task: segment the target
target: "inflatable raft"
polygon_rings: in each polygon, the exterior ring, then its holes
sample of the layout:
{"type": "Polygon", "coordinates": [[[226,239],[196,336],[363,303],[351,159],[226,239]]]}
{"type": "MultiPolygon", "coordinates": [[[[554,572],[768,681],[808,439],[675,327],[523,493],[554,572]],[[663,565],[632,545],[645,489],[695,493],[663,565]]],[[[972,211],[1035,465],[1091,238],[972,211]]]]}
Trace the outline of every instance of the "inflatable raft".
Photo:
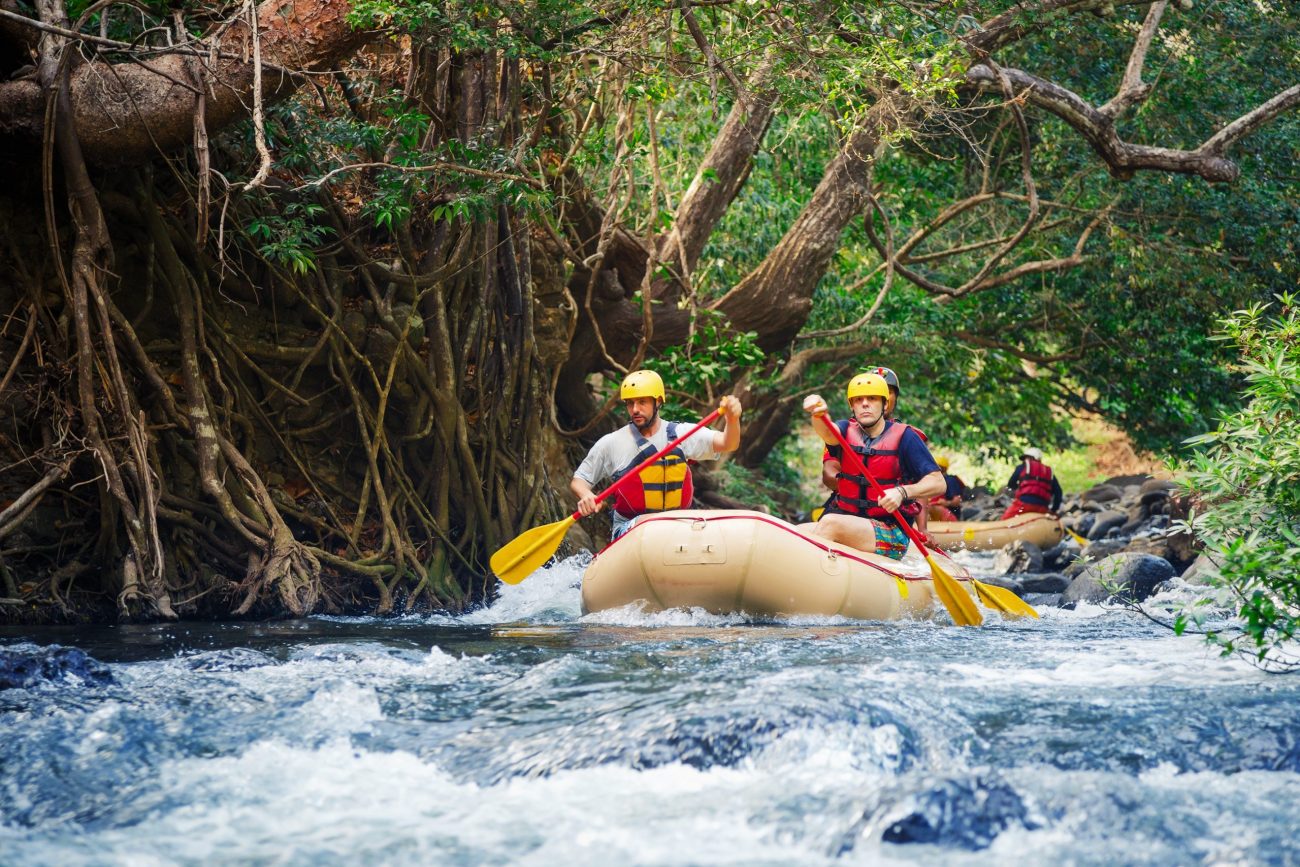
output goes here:
{"type": "MultiPolygon", "coordinates": [[[[761,616],[811,614],[874,620],[928,617],[943,607],[936,601],[931,570],[924,556],[913,549],[899,562],[803,534],[795,526],[766,514],[744,510],[685,510],[660,513],[641,518],[630,531],[601,551],[587,569],[582,580],[582,611],[595,612],[640,602],[649,612],[677,608],[700,608],[712,613],[743,613],[761,616]]],[[[931,556],[974,597],[969,573],[941,552],[931,556]]]]}
{"type": "Polygon", "coordinates": [[[1022,513],[1011,518],[997,521],[939,522],[931,521],[926,530],[928,537],[939,547],[946,550],[996,550],[1011,542],[1022,540],[1031,542],[1041,548],[1049,548],[1061,541],[1064,531],[1059,519],[1046,513],[1022,513]]]}

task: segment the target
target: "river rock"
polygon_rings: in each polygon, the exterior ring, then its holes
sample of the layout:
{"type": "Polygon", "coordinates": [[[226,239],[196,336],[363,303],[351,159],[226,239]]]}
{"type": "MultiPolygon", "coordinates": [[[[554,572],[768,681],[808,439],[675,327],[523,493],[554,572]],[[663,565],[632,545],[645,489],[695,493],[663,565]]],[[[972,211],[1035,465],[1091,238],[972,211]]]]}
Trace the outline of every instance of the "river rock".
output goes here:
{"type": "Polygon", "coordinates": [[[1072,580],[1060,573],[1044,573],[1042,574],[1026,576],[1020,580],[1021,589],[1027,594],[1062,594],[1070,585],[1072,580]]]}
{"type": "Polygon", "coordinates": [[[1085,511],[1067,521],[1063,521],[1063,525],[1068,529],[1076,534],[1086,538],[1096,520],[1096,513],[1085,511]]]}
{"type": "Polygon", "coordinates": [[[1124,549],[1127,552],[1153,555],[1169,561],[1177,573],[1184,573],[1197,555],[1191,550],[1191,539],[1184,533],[1171,533],[1160,532],[1133,538],[1124,549]]]}
{"type": "Polygon", "coordinates": [[[1067,536],[1060,542],[1043,552],[1042,569],[1047,570],[1062,570],[1077,559],[1082,551],[1080,545],[1071,538],[1067,536]]]}
{"type": "Polygon", "coordinates": [[[352,309],[346,309],[341,317],[340,328],[347,337],[355,346],[360,347],[365,343],[368,322],[366,317],[360,310],[352,309]]]}
{"type": "Polygon", "coordinates": [[[79,649],[53,646],[28,650],[0,650],[0,690],[34,686],[42,682],[59,681],[74,677],[86,684],[107,684],[115,682],[108,668],[79,649]]]}
{"type": "Polygon", "coordinates": [[[1010,785],[1000,779],[978,776],[969,780],[946,780],[911,797],[907,815],[887,825],[882,836],[883,842],[894,844],[920,843],[976,851],[988,848],[1002,831],[1015,827],[1032,829],[1038,826],[1030,819],[1024,801],[1010,785]]]}
{"type": "Polygon", "coordinates": [[[1218,579],[1220,572],[1218,564],[1207,554],[1202,552],[1181,575],[1182,579],[1189,584],[1204,586],[1212,585],[1218,579]]]}
{"type": "Polygon", "coordinates": [[[1168,561],[1154,555],[1121,552],[1117,553],[1089,566],[1081,573],[1075,577],[1063,595],[1065,603],[1098,602],[1111,598],[1119,598],[1128,601],[1141,601],[1153,594],[1157,586],[1174,576],[1174,568],[1168,561]]]}
{"type": "Polygon", "coordinates": [[[364,352],[376,369],[383,370],[387,368],[390,363],[397,348],[398,343],[397,338],[385,329],[378,328],[368,330],[364,347],[364,352]]]}
{"type": "Polygon", "coordinates": [[[1129,520],[1126,513],[1113,510],[1109,510],[1097,514],[1093,524],[1086,537],[1091,540],[1098,540],[1104,538],[1111,529],[1121,527],[1129,520]]]}
{"type": "Polygon", "coordinates": [[[1091,488],[1081,494],[1081,501],[1085,503],[1091,502],[1096,503],[1106,503],[1119,500],[1122,495],[1121,489],[1114,485],[1103,483],[1091,488]]]}
{"type": "Polygon", "coordinates": [[[1103,483],[1114,486],[1122,491],[1131,488],[1135,496],[1140,486],[1152,478],[1149,474],[1142,473],[1110,477],[1103,483]]]}
{"type": "MultiPolygon", "coordinates": [[[[1126,544],[1125,540],[1113,539],[1104,539],[1088,543],[1081,552],[1078,561],[1085,565],[1097,562],[1123,550],[1126,544]]],[[[1076,570],[1075,575],[1080,570],[1076,570]]]]}
{"type": "Polygon", "coordinates": [[[1011,577],[1007,575],[992,575],[979,578],[982,583],[995,586],[1012,591],[1018,595],[1022,593],[1022,584],[1020,580],[1011,577]]]}
{"type": "Polygon", "coordinates": [[[995,557],[993,568],[995,572],[1004,575],[1019,573],[1034,573],[1042,571],[1044,558],[1041,549],[1033,543],[1023,540],[1017,540],[1003,546],[995,557]]]}
{"type": "Polygon", "coordinates": [[[1149,507],[1155,504],[1165,502],[1172,496],[1177,486],[1171,481],[1163,479],[1149,479],[1139,487],[1139,497],[1141,502],[1149,507]]]}
{"type": "Polygon", "coordinates": [[[1063,607],[1063,593],[1025,593],[1022,599],[1028,604],[1036,609],[1049,608],[1058,608],[1063,607]]]}
{"type": "Polygon", "coordinates": [[[581,551],[594,552],[599,550],[590,532],[581,524],[575,523],[568,529],[565,541],[574,553],[581,551]]]}

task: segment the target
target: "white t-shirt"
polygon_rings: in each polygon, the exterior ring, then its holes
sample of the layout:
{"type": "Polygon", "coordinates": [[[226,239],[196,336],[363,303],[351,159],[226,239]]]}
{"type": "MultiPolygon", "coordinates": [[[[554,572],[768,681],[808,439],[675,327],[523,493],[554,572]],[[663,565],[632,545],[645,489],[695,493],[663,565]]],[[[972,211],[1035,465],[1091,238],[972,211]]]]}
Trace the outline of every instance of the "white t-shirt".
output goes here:
{"type": "MultiPolygon", "coordinates": [[[[612,477],[613,473],[626,467],[637,457],[640,449],[632,434],[630,425],[625,425],[618,430],[604,436],[595,443],[573,475],[595,488],[598,482],[612,477]]],[[[702,429],[679,445],[686,458],[697,461],[716,460],[720,455],[712,449],[715,431],[702,429]]],[[[658,428],[648,439],[657,452],[670,442],[667,431],[669,422],[662,420],[658,428]]],[[[694,423],[678,422],[676,432],[679,437],[689,430],[694,423]]]]}

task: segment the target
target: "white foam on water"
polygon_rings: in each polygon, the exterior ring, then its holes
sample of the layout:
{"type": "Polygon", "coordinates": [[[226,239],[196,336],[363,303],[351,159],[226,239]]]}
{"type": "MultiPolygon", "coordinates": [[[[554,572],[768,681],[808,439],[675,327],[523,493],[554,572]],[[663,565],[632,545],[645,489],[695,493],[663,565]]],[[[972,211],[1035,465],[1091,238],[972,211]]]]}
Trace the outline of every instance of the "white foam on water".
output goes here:
{"type": "MultiPolygon", "coordinates": [[[[829,812],[794,823],[798,802],[788,802],[790,815],[777,833],[769,821],[753,821],[790,796],[789,774],[745,768],[700,770],[677,764],[641,771],[606,765],[486,786],[463,782],[406,752],[368,752],[336,739],[316,749],[304,749],[283,738],[260,742],[237,757],[172,761],[159,768],[159,781],[173,804],[151,816],[145,833],[138,827],[18,835],[8,828],[0,836],[17,863],[50,864],[254,863],[307,864],[342,861],[365,864],[500,863],[558,864],[827,863],[826,846],[853,819],[854,803],[839,802],[850,771],[839,780],[822,779],[823,795],[812,798],[829,812]]],[[[826,779],[830,764],[822,762],[811,770],[826,779]]]]}
{"type": "Polygon", "coordinates": [[[577,619],[581,610],[581,595],[580,590],[582,575],[592,558],[587,551],[562,560],[556,560],[532,573],[517,585],[498,582],[496,599],[491,605],[468,613],[455,619],[456,623],[466,625],[489,625],[517,622],[569,622],[577,619]]]}
{"type": "Polygon", "coordinates": [[[645,627],[735,626],[751,622],[752,618],[742,614],[716,615],[699,608],[686,609],[677,608],[660,611],[648,611],[639,603],[631,603],[621,607],[588,614],[581,619],[585,623],[610,626],[645,627]]]}
{"type": "Polygon", "coordinates": [[[987,663],[951,662],[945,667],[959,675],[962,682],[970,686],[993,685],[1004,687],[1046,685],[1080,687],[1126,687],[1156,685],[1203,687],[1208,684],[1262,683],[1268,676],[1238,657],[1223,657],[1200,636],[1170,635],[1147,639],[1117,638],[1092,638],[1067,647],[1055,642],[1047,644],[1029,658],[1010,657],[987,663]]]}

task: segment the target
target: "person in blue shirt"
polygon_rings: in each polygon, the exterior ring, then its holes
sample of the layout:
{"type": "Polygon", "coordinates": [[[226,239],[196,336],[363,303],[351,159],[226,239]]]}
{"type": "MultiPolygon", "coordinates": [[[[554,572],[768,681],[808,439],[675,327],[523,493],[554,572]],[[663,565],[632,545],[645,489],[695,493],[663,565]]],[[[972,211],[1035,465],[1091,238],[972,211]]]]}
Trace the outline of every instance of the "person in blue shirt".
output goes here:
{"type": "Polygon", "coordinates": [[[898,524],[896,514],[914,525],[924,503],[947,490],[945,481],[923,438],[912,427],[885,417],[890,394],[886,380],[878,374],[866,373],[855,376],[845,389],[852,416],[835,424],[885,493],[877,500],[871,493],[866,477],[858,474],[856,464],[843,465],[840,443],[818,418],[829,411],[820,394],[806,396],[803,407],[813,418],[814,429],[827,446],[823,464],[823,482],[835,491],[819,521],[803,528],[814,535],[895,559],[902,559],[909,544],[908,536],[898,524]]]}
{"type": "Polygon", "coordinates": [[[947,457],[942,455],[936,455],[935,459],[942,472],[946,485],[946,489],[944,493],[935,497],[930,501],[929,516],[931,520],[945,522],[955,522],[961,519],[961,506],[967,486],[958,476],[949,473],[949,461],[947,457]]]}

